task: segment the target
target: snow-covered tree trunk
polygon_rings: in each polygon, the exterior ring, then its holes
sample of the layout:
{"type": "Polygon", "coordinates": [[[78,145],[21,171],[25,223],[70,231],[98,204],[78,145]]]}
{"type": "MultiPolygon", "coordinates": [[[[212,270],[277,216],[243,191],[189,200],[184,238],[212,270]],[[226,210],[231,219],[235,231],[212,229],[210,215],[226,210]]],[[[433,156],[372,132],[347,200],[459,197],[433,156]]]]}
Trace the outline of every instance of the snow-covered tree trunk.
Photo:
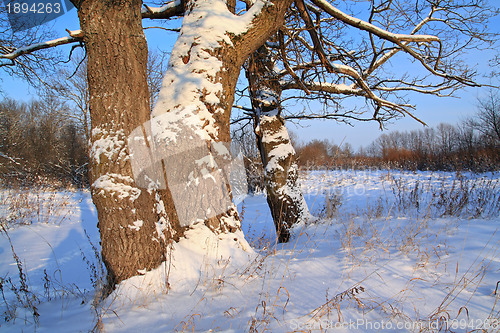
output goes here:
{"type": "Polygon", "coordinates": [[[221,0],[194,0],[184,3],[184,20],[179,38],[173,49],[158,101],[151,116],[148,111],[148,96],[146,76],[147,47],[141,25],[140,0],[113,1],[109,0],[75,0],[88,56],[88,73],[92,130],[90,142],[92,195],[98,212],[103,258],[107,268],[110,286],[159,266],[166,258],[166,247],[184,237],[190,229],[205,228],[203,233],[235,235],[228,238],[237,243],[242,236],[236,207],[232,203],[228,178],[232,168],[228,147],[230,141],[229,120],[238,75],[245,59],[279,27],[291,0],[256,1],[246,14],[237,16],[229,8],[235,8],[221,0]]]}
{"type": "Polygon", "coordinates": [[[191,227],[202,222],[214,233],[231,233],[241,230],[236,208],[231,201],[231,191],[229,185],[229,175],[231,167],[231,158],[229,153],[230,135],[229,124],[235,89],[241,67],[246,58],[279,26],[276,22],[282,20],[284,12],[290,1],[262,2],[257,1],[248,12],[240,16],[231,13],[231,6],[220,0],[196,0],[187,2],[182,28],[172,53],[157,103],[153,111],[151,122],[151,133],[158,151],[158,156],[165,161],[166,174],[175,204],[180,225],[184,227],[191,227]]]}
{"type": "Polygon", "coordinates": [[[110,288],[121,281],[157,267],[165,258],[165,240],[169,238],[166,228],[167,220],[166,210],[162,208],[169,205],[160,202],[158,193],[138,186],[134,177],[131,164],[130,151],[127,138],[134,129],[148,121],[150,117],[148,88],[146,77],[146,69],[148,49],[141,22],[141,0],[112,1],[89,0],[76,2],[88,58],[88,77],[90,100],[91,126],[90,151],[90,174],[92,198],[97,209],[101,237],[102,257],[108,272],[108,283],[110,288]]]}
{"type": "Polygon", "coordinates": [[[268,202],[274,222],[279,242],[287,242],[290,237],[290,228],[295,225],[309,218],[309,211],[301,191],[298,179],[298,168],[295,151],[291,143],[284,120],[281,116],[281,88],[274,71],[274,66],[266,46],[261,46],[248,60],[247,76],[250,84],[250,91],[254,116],[254,127],[258,145],[265,172],[265,182],[268,202]]]}

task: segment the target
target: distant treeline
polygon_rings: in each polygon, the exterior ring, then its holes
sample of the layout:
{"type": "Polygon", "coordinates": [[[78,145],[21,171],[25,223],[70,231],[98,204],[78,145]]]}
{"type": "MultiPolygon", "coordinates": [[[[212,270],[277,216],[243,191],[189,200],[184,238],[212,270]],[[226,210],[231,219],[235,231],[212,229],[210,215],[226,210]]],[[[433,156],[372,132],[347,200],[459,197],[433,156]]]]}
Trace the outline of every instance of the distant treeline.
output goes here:
{"type": "Polygon", "coordinates": [[[368,146],[361,148],[355,153],[349,144],[338,146],[326,140],[321,141],[317,140],[297,145],[298,161],[301,168],[351,168],[360,169],[369,167],[374,168],[394,168],[410,170],[439,170],[452,171],[456,170],[485,171],[500,170],[500,138],[485,134],[478,130],[478,124],[468,120],[457,126],[446,124],[441,124],[435,128],[428,128],[406,132],[395,131],[387,134],[383,134],[368,146]]]}
{"type": "MultiPolygon", "coordinates": [[[[484,171],[500,170],[500,99],[493,95],[489,100],[483,101],[475,116],[456,125],[441,124],[435,128],[428,128],[406,132],[393,132],[383,134],[368,146],[355,151],[348,142],[339,146],[327,140],[315,140],[305,143],[297,143],[297,137],[292,142],[296,150],[299,166],[303,168],[355,169],[372,168],[395,168],[411,170],[459,170],[484,171]]],[[[13,184],[30,184],[49,181],[63,185],[88,186],[88,115],[73,110],[65,103],[49,95],[39,100],[23,103],[7,98],[0,102],[0,181],[6,186],[13,184]]],[[[263,177],[259,155],[252,132],[236,140],[240,144],[246,157],[247,172],[255,175],[256,182],[261,184],[263,177]]]]}
{"type": "Polygon", "coordinates": [[[396,168],[412,170],[454,170],[487,171],[500,170],[500,95],[491,91],[487,97],[479,100],[479,105],[474,116],[464,120],[457,125],[441,124],[434,128],[428,128],[406,132],[397,131],[382,135],[368,146],[360,148],[355,154],[349,144],[345,144],[340,147],[327,141],[314,141],[297,145],[296,149],[299,157],[299,164],[303,167],[348,168],[364,168],[368,167],[387,168],[396,168]]]}
{"type": "Polygon", "coordinates": [[[85,131],[80,120],[69,107],[53,98],[48,97],[42,100],[34,100],[28,103],[21,103],[11,99],[5,99],[0,102],[0,176],[4,186],[30,184],[49,181],[64,186],[72,184],[78,186],[88,186],[87,167],[87,143],[85,131]]]}

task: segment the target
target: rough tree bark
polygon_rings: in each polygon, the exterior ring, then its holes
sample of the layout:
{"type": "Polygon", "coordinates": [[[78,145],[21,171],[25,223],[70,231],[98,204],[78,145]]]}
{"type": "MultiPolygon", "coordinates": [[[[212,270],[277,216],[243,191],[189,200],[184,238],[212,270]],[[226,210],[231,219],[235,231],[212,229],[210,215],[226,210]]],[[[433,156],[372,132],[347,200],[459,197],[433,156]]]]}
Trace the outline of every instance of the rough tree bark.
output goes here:
{"type": "Polygon", "coordinates": [[[290,237],[290,227],[306,220],[310,216],[308,208],[301,191],[298,179],[298,168],[295,151],[291,144],[284,120],[281,116],[281,86],[273,69],[274,65],[266,46],[263,45],[249,57],[246,73],[248,79],[253,111],[254,128],[257,144],[265,172],[265,183],[267,194],[267,199],[274,222],[279,242],[287,242],[290,237]]]}
{"type": "Polygon", "coordinates": [[[98,213],[98,225],[101,236],[102,257],[108,273],[108,287],[112,288],[118,283],[130,277],[158,267],[165,258],[167,215],[158,209],[158,194],[138,187],[133,176],[130,160],[127,137],[132,130],[148,121],[150,117],[148,88],[146,77],[146,69],[148,50],[141,22],[141,0],[107,1],[99,0],[73,1],[77,8],[88,58],[88,79],[90,99],[91,130],[90,147],[90,177],[92,198],[98,213]]]}

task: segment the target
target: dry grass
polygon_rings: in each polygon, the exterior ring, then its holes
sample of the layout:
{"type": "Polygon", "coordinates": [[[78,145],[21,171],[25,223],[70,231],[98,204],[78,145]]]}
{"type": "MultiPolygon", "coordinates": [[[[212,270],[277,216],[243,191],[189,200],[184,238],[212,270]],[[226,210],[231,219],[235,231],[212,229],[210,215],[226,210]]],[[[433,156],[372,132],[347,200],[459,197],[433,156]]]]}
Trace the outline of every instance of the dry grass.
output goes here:
{"type": "MultiPolygon", "coordinates": [[[[8,233],[6,229],[2,226],[2,234],[8,239],[16,265],[19,276],[19,280],[17,284],[8,276],[0,278],[0,290],[2,295],[2,299],[6,309],[4,316],[6,322],[13,321],[14,323],[17,318],[25,321],[24,323],[32,321],[37,327],[39,315],[37,307],[40,303],[40,297],[32,291],[26,271],[21,260],[15,251],[8,233]],[[6,294],[7,289],[16,296],[14,300],[7,300],[6,294]],[[24,314],[24,318],[18,318],[19,313],[18,309],[25,309],[24,314]]],[[[50,295],[48,288],[50,284],[46,283],[46,294],[50,295]]],[[[45,275],[46,279],[48,280],[47,275],[45,275]]]]}
{"type": "Polygon", "coordinates": [[[7,229],[17,226],[28,225],[35,223],[51,223],[59,225],[72,213],[72,203],[71,199],[72,193],[69,191],[57,191],[53,187],[46,185],[40,185],[29,188],[13,187],[0,190],[0,224],[7,229]]]}
{"type": "MultiPolygon", "coordinates": [[[[390,300],[381,300],[371,296],[369,289],[360,300],[352,294],[350,298],[355,300],[354,305],[363,308],[363,312],[377,311],[393,322],[417,323],[409,331],[424,332],[438,331],[453,332],[465,321],[470,324],[468,305],[472,298],[476,295],[485,275],[490,269],[494,257],[500,255],[500,244],[493,241],[494,234],[484,246],[483,253],[469,267],[459,268],[457,263],[454,281],[445,285],[447,292],[442,301],[430,314],[417,315],[425,310],[415,308],[409,313],[405,309],[412,303],[411,298],[418,294],[416,283],[434,283],[435,288],[444,288],[439,279],[441,274],[446,275],[450,267],[445,259],[449,251],[445,235],[454,232],[458,220],[462,221],[477,218],[486,218],[497,217],[500,210],[500,180],[487,178],[471,179],[458,174],[451,183],[442,179],[436,184],[435,178],[427,183],[417,180],[411,184],[402,177],[394,177],[388,173],[387,178],[389,185],[384,194],[377,198],[373,198],[364,208],[344,208],[341,195],[334,192],[325,198],[325,204],[317,210],[324,221],[332,221],[337,241],[345,255],[347,279],[359,266],[374,265],[382,259],[390,259],[391,255],[400,254],[414,259],[414,269],[403,289],[397,291],[390,300]],[[439,227],[434,223],[442,217],[451,217],[439,227]]],[[[326,318],[330,324],[332,314],[339,323],[343,320],[341,304],[335,297],[309,313],[310,320],[318,322],[326,318]]],[[[482,326],[473,326],[480,331],[499,331],[500,325],[490,327],[487,322],[500,324],[499,296],[495,290],[495,300],[494,305],[486,321],[482,321],[482,326]]],[[[359,281],[356,286],[364,282],[359,281]]]]}

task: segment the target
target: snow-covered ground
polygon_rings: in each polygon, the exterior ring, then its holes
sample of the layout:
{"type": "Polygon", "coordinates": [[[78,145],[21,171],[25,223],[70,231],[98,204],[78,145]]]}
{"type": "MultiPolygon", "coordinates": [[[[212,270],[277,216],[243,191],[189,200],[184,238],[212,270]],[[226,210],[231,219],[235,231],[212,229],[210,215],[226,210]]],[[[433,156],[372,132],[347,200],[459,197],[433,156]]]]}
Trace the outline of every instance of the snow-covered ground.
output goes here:
{"type": "Polygon", "coordinates": [[[470,331],[476,329],[500,330],[500,176],[496,174],[414,173],[390,171],[313,171],[302,175],[302,188],[311,211],[320,217],[320,222],[297,227],[289,244],[275,244],[274,228],[264,195],[249,196],[239,206],[245,238],[252,245],[247,262],[240,267],[221,260],[214,264],[198,252],[197,258],[182,257],[184,261],[198,262],[201,273],[197,280],[171,286],[169,291],[135,298],[129,289],[120,288],[105,301],[95,306],[93,291],[96,281],[102,274],[96,254],[99,244],[96,213],[88,192],[39,192],[25,193],[4,191],[0,193],[2,221],[29,220],[31,224],[12,227],[0,235],[0,278],[2,283],[0,332],[84,332],[101,329],[105,332],[131,332],[212,331],[237,332],[404,331],[470,331]],[[14,200],[33,208],[30,213],[7,207],[14,200]],[[24,275],[20,277],[19,264],[24,275]],[[13,250],[19,259],[17,264],[13,250]]]}

